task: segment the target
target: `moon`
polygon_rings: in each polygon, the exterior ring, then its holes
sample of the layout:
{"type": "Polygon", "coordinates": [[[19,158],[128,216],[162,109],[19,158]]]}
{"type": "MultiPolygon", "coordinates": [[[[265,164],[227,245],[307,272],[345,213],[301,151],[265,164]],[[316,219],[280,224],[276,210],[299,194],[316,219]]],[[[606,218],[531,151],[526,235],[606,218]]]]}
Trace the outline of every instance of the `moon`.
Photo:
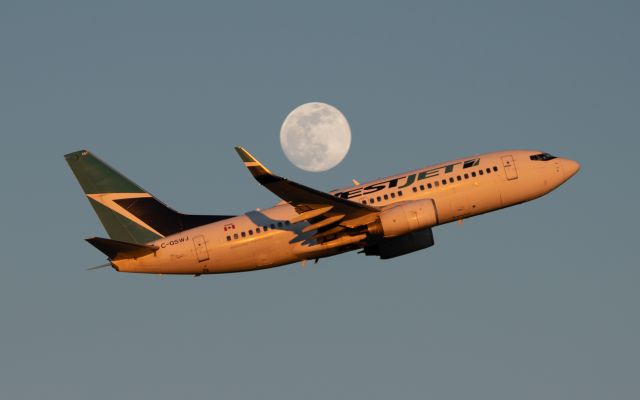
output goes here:
{"type": "Polygon", "coordinates": [[[282,125],[280,132],[280,140],[283,151],[287,157],[295,166],[306,171],[317,172],[325,171],[334,167],[342,161],[348,152],[351,142],[351,130],[348,122],[344,115],[336,108],[328,104],[319,102],[311,102],[299,106],[289,113],[282,125]]]}

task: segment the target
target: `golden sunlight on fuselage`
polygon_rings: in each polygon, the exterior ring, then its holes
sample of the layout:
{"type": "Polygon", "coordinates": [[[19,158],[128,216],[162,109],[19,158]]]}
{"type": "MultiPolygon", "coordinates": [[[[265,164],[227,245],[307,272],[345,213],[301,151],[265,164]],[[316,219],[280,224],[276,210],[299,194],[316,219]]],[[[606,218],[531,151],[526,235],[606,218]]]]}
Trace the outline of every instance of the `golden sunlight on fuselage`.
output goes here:
{"type": "MultiPolygon", "coordinates": [[[[529,201],[546,194],[560,186],[579,171],[580,166],[576,161],[554,157],[540,151],[514,150],[479,155],[447,162],[331,192],[337,196],[384,210],[399,204],[417,200],[432,199],[437,214],[435,226],[471,217],[529,201]]],[[[324,257],[364,247],[367,240],[367,231],[329,244],[311,239],[314,232],[302,232],[309,222],[289,223],[298,215],[294,208],[284,202],[271,208],[252,212],[226,220],[199,227],[151,242],[160,249],[156,253],[136,259],[116,260],[111,263],[118,271],[127,272],[179,274],[197,274],[239,272],[278,266],[298,261],[324,257]],[[233,226],[233,231],[227,231],[227,226],[233,226]]]]}

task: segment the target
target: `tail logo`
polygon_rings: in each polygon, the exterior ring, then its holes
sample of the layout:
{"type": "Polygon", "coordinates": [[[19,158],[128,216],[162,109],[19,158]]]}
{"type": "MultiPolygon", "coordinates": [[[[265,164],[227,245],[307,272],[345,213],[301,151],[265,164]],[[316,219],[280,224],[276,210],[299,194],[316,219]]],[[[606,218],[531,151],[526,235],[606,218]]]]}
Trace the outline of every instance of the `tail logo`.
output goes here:
{"type": "Polygon", "coordinates": [[[95,201],[108,208],[114,212],[130,220],[140,226],[156,234],[161,237],[165,237],[163,235],[144,222],[124,208],[115,202],[116,200],[137,198],[148,198],[153,197],[148,193],[104,193],[100,194],[87,194],[87,197],[95,201]]]}

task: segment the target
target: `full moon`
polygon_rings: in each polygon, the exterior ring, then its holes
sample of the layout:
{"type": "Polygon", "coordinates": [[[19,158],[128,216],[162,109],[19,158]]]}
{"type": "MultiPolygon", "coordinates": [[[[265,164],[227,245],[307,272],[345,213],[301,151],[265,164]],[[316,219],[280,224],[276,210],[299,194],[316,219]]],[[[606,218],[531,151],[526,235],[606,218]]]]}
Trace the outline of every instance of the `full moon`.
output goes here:
{"type": "Polygon", "coordinates": [[[317,102],[311,102],[299,106],[289,113],[282,125],[280,132],[280,140],[283,151],[289,160],[297,167],[307,171],[316,172],[325,171],[334,167],[342,161],[348,152],[351,142],[351,131],[347,119],[338,109],[328,104],[317,102]]]}

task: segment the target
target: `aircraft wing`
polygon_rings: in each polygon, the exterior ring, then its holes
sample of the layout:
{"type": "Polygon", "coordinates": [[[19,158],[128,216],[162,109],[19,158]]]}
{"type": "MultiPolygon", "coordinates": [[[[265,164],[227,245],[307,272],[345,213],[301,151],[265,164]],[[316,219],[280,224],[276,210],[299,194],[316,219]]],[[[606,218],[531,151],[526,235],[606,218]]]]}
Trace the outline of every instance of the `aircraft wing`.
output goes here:
{"type": "MultiPolygon", "coordinates": [[[[258,182],[289,204],[293,206],[299,215],[290,222],[294,223],[306,220],[311,224],[302,231],[308,231],[325,228],[325,234],[330,226],[337,225],[342,227],[353,228],[364,225],[375,220],[379,212],[378,208],[347,200],[303,185],[273,174],[245,149],[239,146],[235,149],[248,169],[258,182]]],[[[337,234],[341,229],[329,228],[337,234]]]]}

